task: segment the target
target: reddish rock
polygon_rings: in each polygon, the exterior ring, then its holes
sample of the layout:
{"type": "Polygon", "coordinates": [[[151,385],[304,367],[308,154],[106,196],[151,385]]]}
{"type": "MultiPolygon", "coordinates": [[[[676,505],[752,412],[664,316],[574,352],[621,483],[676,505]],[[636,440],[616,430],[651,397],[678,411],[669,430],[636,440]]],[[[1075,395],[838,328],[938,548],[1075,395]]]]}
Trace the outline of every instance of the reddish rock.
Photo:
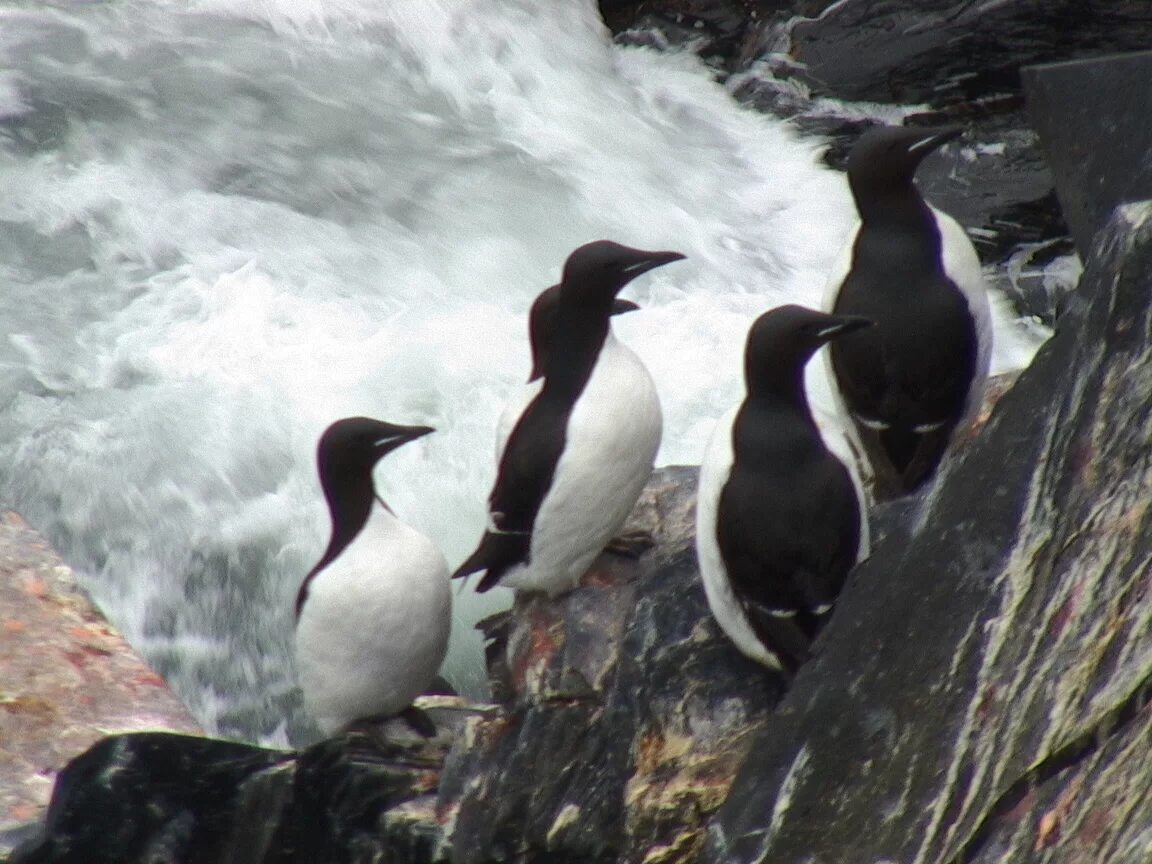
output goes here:
{"type": "Polygon", "coordinates": [[[0,513],[0,692],[0,829],[40,818],[48,802],[57,770],[109,733],[147,730],[200,731],[180,702],[168,690],[162,678],[153,672],[103,617],[47,543],[14,512],[0,513]]]}

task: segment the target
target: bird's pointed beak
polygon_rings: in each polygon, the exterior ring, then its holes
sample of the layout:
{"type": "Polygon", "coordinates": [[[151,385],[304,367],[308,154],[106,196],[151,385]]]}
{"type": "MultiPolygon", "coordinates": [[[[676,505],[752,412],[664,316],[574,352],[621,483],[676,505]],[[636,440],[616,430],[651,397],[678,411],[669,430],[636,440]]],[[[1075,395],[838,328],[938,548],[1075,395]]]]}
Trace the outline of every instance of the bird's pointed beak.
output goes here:
{"type": "Polygon", "coordinates": [[[926,128],[920,131],[924,134],[907,147],[908,154],[917,155],[922,157],[935,150],[943,144],[960,136],[964,131],[964,127],[960,125],[951,125],[946,126],[926,128]]]}
{"type": "Polygon", "coordinates": [[[631,264],[623,268],[623,272],[631,279],[651,270],[682,259],[687,258],[684,254],[673,251],[657,251],[653,252],[642,252],[640,257],[631,264]]]}
{"type": "Polygon", "coordinates": [[[817,333],[818,338],[823,342],[827,342],[844,335],[868,327],[874,326],[875,322],[871,319],[858,316],[838,316],[831,322],[817,333]]]}
{"type": "Polygon", "coordinates": [[[613,303],[611,313],[614,316],[624,314],[630,312],[639,310],[641,307],[637,304],[629,300],[617,298],[613,303]]]}

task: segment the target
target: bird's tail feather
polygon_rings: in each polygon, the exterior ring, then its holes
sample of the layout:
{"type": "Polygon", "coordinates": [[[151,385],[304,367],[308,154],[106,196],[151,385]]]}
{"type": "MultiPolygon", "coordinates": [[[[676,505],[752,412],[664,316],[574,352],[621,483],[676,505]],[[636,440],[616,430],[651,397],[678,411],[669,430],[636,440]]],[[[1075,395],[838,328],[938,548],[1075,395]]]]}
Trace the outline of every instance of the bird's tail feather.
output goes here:
{"type": "Polygon", "coordinates": [[[503,574],[510,568],[527,560],[528,554],[528,537],[519,534],[486,532],[477,548],[467,560],[460,565],[452,575],[453,579],[460,578],[479,571],[487,571],[476,587],[477,593],[483,593],[496,585],[503,574]]]}

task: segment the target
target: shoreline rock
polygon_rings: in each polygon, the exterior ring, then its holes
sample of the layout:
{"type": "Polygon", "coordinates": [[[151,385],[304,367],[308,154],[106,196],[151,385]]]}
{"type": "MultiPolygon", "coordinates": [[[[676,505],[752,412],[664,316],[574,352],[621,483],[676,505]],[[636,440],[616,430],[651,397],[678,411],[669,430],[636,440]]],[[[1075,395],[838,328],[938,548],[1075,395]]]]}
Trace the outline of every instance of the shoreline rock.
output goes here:
{"type": "Polygon", "coordinates": [[[22,825],[39,820],[47,806],[56,772],[69,760],[112,732],[163,729],[192,733],[200,729],[160,678],[107,622],[51,548],[15,512],[0,513],[0,710],[0,854],[10,848],[22,825]]]}

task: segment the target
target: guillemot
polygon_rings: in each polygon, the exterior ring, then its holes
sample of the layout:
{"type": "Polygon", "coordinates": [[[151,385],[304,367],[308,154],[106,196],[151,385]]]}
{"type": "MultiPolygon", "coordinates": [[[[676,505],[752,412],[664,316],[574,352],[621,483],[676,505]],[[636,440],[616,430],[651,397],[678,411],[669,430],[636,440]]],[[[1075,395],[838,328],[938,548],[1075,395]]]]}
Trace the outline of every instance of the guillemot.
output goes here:
{"type": "Polygon", "coordinates": [[[398,447],[434,431],[426,426],[400,426],[364,417],[353,417],[335,421],[321,436],[317,450],[318,473],[331,517],[331,537],[324,554],[304,579],[297,596],[295,642],[299,680],[307,709],[325,735],[335,734],[355,722],[400,715],[424,735],[435,732],[429,721],[411,707],[413,701],[433,680],[446,653],[451,619],[451,593],[446,560],[428,538],[398,519],[376,492],[371,472],[379,459],[398,447]]]}
{"type": "Polygon", "coordinates": [[[809,408],[804,383],[804,366],[821,345],[870,325],[866,318],[830,315],[790,304],[760,315],[749,331],[745,354],[746,398],[718,421],[701,466],[697,502],[696,549],[708,603],[717,622],[742,653],[765,666],[791,673],[808,658],[809,646],[826,619],[851,568],[868,553],[868,528],[864,493],[853,463],[828,449],[809,408]]]}
{"type": "Polygon", "coordinates": [[[598,241],[579,247],[566,259],[554,314],[552,338],[541,359],[542,385],[515,423],[500,457],[497,479],[489,497],[489,523],[476,550],[453,574],[454,579],[484,570],[476,590],[484,592],[497,584],[554,594],[573,588],[625,519],[649,477],[662,432],[661,408],[651,376],[637,356],[614,337],[609,323],[617,293],[638,275],[685,257],[678,252],[637,250],[609,241],[598,241]]]}
{"type": "Polygon", "coordinates": [[[915,491],[934,473],[955,430],[967,424],[978,410],[989,367],[992,341],[990,309],[979,260],[968,237],[954,219],[924,202],[914,183],[915,170],[926,155],[963,132],[960,126],[929,128],[880,127],[864,134],[852,149],[847,164],[848,181],[860,217],[829,279],[825,309],[836,314],[859,315],[875,320],[876,326],[834,343],[826,354],[842,411],[848,416],[871,468],[873,492],[878,499],[894,498],[915,491]]]}

